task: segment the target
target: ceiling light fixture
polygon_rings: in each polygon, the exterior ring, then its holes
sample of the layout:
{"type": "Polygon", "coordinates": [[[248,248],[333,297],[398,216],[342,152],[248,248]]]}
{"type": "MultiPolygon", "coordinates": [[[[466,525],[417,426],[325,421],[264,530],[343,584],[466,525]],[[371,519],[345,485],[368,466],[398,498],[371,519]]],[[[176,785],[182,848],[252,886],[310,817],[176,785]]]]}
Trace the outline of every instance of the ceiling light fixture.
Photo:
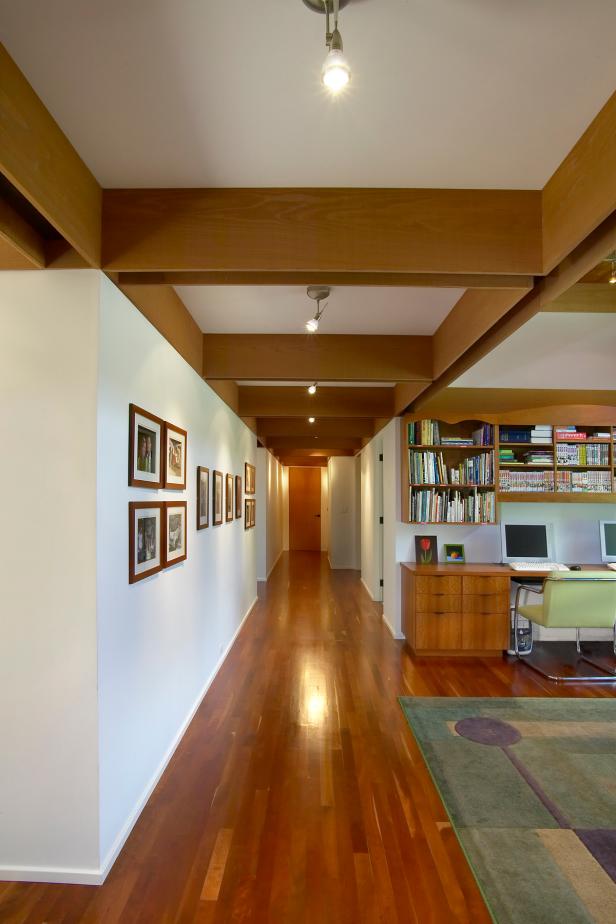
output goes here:
{"type": "Polygon", "coordinates": [[[315,418],[313,417],[309,417],[308,420],[309,423],[312,424],[315,422],[315,418]]]}
{"type": "Polygon", "coordinates": [[[611,272],[609,280],[609,284],[616,284],[616,252],[613,252],[608,259],[610,260],[611,266],[611,272]]]}
{"type": "Polygon", "coordinates": [[[319,286],[313,285],[307,287],[307,293],[308,297],[317,302],[317,310],[314,316],[304,323],[308,333],[314,333],[318,331],[320,321],[327,304],[321,306],[321,302],[330,295],[330,288],[326,286],[319,286]]]}
{"type": "Polygon", "coordinates": [[[310,395],[314,395],[316,392],[317,388],[317,384],[316,382],[308,386],[307,390],[310,395]]]}
{"type": "Polygon", "coordinates": [[[329,50],[322,68],[321,78],[323,84],[334,96],[348,85],[351,75],[350,67],[343,53],[343,44],[341,34],[338,28],[338,21],[339,9],[345,6],[348,0],[303,0],[304,4],[315,12],[326,13],[326,29],[325,44],[329,50]],[[330,14],[333,14],[333,30],[330,30],[330,14]]]}

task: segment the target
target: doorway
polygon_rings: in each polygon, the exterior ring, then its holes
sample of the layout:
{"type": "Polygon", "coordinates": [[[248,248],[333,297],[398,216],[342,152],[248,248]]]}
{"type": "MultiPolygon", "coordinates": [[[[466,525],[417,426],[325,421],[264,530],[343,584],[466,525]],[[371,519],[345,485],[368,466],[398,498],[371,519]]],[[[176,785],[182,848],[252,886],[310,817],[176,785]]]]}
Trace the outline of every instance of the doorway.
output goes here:
{"type": "Polygon", "coordinates": [[[321,469],[316,467],[289,467],[289,550],[321,551],[321,469]]]}

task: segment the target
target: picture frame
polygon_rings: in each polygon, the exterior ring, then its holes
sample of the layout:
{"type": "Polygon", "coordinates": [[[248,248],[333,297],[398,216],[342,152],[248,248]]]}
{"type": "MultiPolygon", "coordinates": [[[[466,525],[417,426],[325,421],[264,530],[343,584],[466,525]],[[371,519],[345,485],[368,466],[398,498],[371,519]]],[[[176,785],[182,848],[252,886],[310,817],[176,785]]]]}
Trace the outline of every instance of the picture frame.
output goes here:
{"type": "Polygon", "coordinates": [[[250,524],[251,528],[254,528],[256,524],[256,500],[251,498],[251,520],[250,524]]]}
{"type": "Polygon", "coordinates": [[[232,474],[227,473],[226,476],[225,505],[225,518],[226,522],[231,522],[234,518],[234,479],[232,474]]]}
{"type": "Polygon", "coordinates": [[[129,534],[129,557],[128,562],[129,584],[133,584],[157,573],[164,567],[163,538],[164,502],[154,501],[131,501],[128,508],[129,534]]]}
{"type": "Polygon", "coordinates": [[[456,564],[461,564],[465,563],[465,558],[464,545],[459,543],[454,544],[444,544],[445,562],[456,564]]]}
{"type": "Polygon", "coordinates": [[[246,531],[254,527],[255,523],[255,516],[254,512],[255,502],[255,498],[245,498],[244,521],[244,527],[246,531]]]}
{"type": "Polygon", "coordinates": [[[223,473],[214,469],[213,474],[212,499],[212,521],[214,526],[222,525],[223,521],[223,473]]]}
{"type": "Polygon", "coordinates": [[[196,515],[196,530],[208,528],[209,524],[209,502],[210,498],[209,481],[209,468],[201,466],[197,466],[197,492],[196,515]]]}
{"type": "Polygon", "coordinates": [[[128,486],[156,489],[161,488],[163,483],[162,460],[162,448],[164,437],[164,421],[160,418],[132,403],[129,406],[129,442],[128,465],[128,486]]]}
{"type": "Polygon", "coordinates": [[[187,443],[187,432],[181,428],[165,421],[164,450],[164,460],[165,466],[164,487],[168,489],[186,490],[187,443]]]}
{"type": "Polygon", "coordinates": [[[242,480],[241,475],[235,475],[235,519],[241,518],[242,514],[242,480]]]}
{"type": "Polygon", "coordinates": [[[427,536],[417,535],[415,538],[415,548],[416,562],[419,564],[438,564],[438,559],[437,539],[436,536],[427,536]]]}
{"type": "Polygon", "coordinates": [[[187,502],[182,500],[164,502],[163,535],[163,567],[167,568],[186,560],[187,556],[187,502]]]}
{"type": "Polygon", "coordinates": [[[247,462],[245,464],[245,493],[249,495],[255,494],[256,487],[255,486],[255,466],[247,462]]]}

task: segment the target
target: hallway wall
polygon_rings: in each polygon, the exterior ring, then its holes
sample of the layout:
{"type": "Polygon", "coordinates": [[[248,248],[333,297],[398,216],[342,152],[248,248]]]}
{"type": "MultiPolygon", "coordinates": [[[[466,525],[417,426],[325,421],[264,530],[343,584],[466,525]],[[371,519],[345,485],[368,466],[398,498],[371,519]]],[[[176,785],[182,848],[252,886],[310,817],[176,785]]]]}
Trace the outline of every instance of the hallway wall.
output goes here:
{"type": "Polygon", "coordinates": [[[382,451],[382,439],[376,437],[360,453],[361,466],[361,579],[373,600],[381,601],[382,591],[379,585],[380,575],[380,532],[382,528],[378,521],[380,514],[378,478],[382,477],[381,464],[377,458],[382,451]]]}
{"type": "Polygon", "coordinates": [[[273,455],[266,448],[258,448],[256,452],[256,519],[257,581],[266,581],[277,562],[284,548],[284,498],[283,467],[273,455]]]}
{"type": "Polygon", "coordinates": [[[328,464],[328,491],[329,525],[328,553],[330,566],[335,569],[360,569],[361,565],[360,517],[361,465],[359,457],[331,457],[328,464]]]}

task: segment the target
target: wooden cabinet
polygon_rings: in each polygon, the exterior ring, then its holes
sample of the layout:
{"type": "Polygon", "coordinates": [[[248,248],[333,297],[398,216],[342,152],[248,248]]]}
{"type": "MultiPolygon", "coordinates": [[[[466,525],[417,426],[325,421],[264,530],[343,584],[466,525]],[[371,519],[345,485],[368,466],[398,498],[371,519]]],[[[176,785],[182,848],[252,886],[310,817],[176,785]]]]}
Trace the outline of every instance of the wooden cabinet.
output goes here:
{"type": "Polygon", "coordinates": [[[427,655],[465,655],[474,654],[480,656],[500,655],[508,646],[509,632],[509,598],[510,578],[508,570],[501,566],[459,565],[418,565],[409,563],[402,565],[403,626],[407,642],[415,653],[427,655]]]}

